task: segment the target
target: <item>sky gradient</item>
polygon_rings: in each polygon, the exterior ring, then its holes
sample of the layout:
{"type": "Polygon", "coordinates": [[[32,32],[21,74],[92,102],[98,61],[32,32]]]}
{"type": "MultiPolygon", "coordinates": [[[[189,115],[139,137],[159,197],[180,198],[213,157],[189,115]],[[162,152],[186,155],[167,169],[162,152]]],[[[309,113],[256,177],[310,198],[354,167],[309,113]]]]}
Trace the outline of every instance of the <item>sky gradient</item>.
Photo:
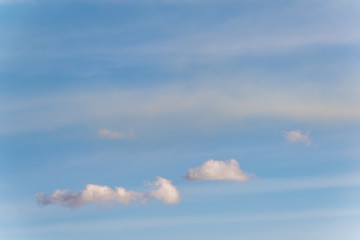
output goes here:
{"type": "Polygon", "coordinates": [[[360,3],[356,0],[296,0],[290,1],[238,0],[51,0],[0,0],[0,240],[135,239],[164,240],[172,239],[317,240],[358,240],[360,236],[360,24],[360,3]]]}

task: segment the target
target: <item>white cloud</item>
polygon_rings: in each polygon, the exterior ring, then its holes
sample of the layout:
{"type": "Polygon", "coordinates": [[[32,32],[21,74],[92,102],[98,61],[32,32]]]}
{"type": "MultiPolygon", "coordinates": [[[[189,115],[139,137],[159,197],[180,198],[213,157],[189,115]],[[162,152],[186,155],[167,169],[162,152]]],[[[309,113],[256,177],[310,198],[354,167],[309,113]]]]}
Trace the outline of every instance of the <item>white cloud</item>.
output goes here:
{"type": "Polygon", "coordinates": [[[102,205],[108,202],[118,202],[124,204],[128,204],[141,198],[143,194],[136,192],[132,191],[128,191],[124,188],[120,187],[116,187],[115,189],[111,189],[110,187],[91,184],[88,184],[82,191],[73,193],[67,190],[56,190],[49,196],[43,193],[38,194],[38,202],[44,205],[53,204],[58,204],[70,207],[75,207],[83,205],[87,203],[93,203],[97,204],[102,205]]]}
{"type": "Polygon", "coordinates": [[[173,185],[171,181],[161,177],[157,177],[157,181],[151,184],[151,186],[156,187],[157,187],[157,189],[150,192],[151,196],[163,201],[164,203],[169,204],[176,204],[180,202],[180,194],[177,188],[173,185]]]}
{"type": "Polygon", "coordinates": [[[310,138],[309,137],[310,132],[303,133],[299,130],[292,130],[294,131],[289,131],[285,133],[285,137],[288,142],[302,142],[306,144],[308,146],[310,146],[311,142],[310,138]]]}
{"type": "Polygon", "coordinates": [[[107,129],[99,129],[98,132],[99,136],[103,138],[116,139],[132,138],[136,138],[135,134],[131,131],[127,133],[122,132],[114,131],[107,129]]]}
{"type": "Polygon", "coordinates": [[[48,196],[44,193],[37,193],[37,202],[43,205],[56,204],[62,205],[73,208],[81,206],[90,203],[101,205],[108,203],[119,203],[127,205],[133,202],[146,202],[151,197],[161,200],[167,204],[174,204],[180,202],[179,192],[175,186],[171,184],[171,181],[161,177],[158,177],[157,181],[149,184],[157,188],[149,193],[129,191],[122,187],[116,187],[113,189],[107,186],[88,184],[84,189],[79,192],[75,192],[73,193],[66,189],[64,190],[57,190],[48,196]]]}
{"type": "Polygon", "coordinates": [[[190,180],[227,180],[240,181],[244,182],[250,179],[250,175],[242,171],[239,166],[238,162],[234,158],[227,161],[207,160],[202,166],[194,168],[190,168],[184,177],[190,180]]]}

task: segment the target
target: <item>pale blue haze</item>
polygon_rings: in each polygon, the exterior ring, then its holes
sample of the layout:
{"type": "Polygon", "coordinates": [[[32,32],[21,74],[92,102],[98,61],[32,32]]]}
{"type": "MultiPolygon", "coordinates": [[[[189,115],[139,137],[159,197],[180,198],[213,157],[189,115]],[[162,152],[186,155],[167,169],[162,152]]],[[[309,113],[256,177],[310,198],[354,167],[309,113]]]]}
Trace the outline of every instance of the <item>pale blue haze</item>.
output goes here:
{"type": "Polygon", "coordinates": [[[360,70],[360,3],[356,0],[296,0],[292,1],[238,0],[101,0],[0,0],[0,240],[154,239],[158,240],[179,239],[279,240],[360,239],[360,70]],[[147,192],[146,182],[153,182],[158,176],[170,179],[181,193],[181,201],[174,205],[167,205],[155,200],[145,204],[139,203],[103,207],[91,204],[72,209],[57,205],[39,206],[34,195],[42,191],[50,195],[56,189],[80,190],[90,183],[147,192]],[[257,175],[247,182],[207,181],[190,181],[183,178],[189,168],[200,166],[209,159],[221,160],[236,159],[243,171],[257,175]],[[309,131],[310,145],[285,140],[286,131],[309,131]],[[117,139],[102,138],[99,133],[100,128],[123,133],[128,137],[117,139]]]}

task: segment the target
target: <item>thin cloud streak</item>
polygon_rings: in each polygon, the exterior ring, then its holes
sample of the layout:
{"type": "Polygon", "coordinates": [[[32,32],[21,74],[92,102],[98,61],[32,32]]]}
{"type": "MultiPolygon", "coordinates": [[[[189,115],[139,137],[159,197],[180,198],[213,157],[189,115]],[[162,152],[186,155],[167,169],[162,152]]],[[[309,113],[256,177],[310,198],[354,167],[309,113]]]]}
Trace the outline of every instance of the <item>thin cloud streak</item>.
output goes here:
{"type": "Polygon", "coordinates": [[[19,132],[40,130],[47,126],[59,127],[83,124],[91,125],[100,123],[109,126],[109,118],[112,124],[120,125],[124,128],[132,129],[144,125],[144,119],[147,119],[147,126],[153,127],[149,122],[160,125],[169,125],[173,121],[163,121],[165,115],[167,119],[177,119],[181,117],[183,123],[201,127],[236,122],[250,118],[261,119],[268,118],[289,119],[307,122],[325,122],[360,119],[360,96],[355,89],[336,89],[330,88],[326,91],[308,86],[281,87],[261,85],[230,83],[225,82],[221,85],[211,84],[192,84],[194,91],[187,91],[187,86],[174,85],[149,89],[115,90],[107,90],[91,92],[79,92],[75,94],[61,93],[29,99],[18,100],[13,102],[9,101],[0,104],[0,115],[5,117],[0,118],[0,134],[9,134],[19,132]]]}
{"type": "Polygon", "coordinates": [[[302,220],[306,219],[329,218],[343,217],[356,216],[360,216],[360,209],[316,209],[314,210],[265,214],[258,214],[238,216],[217,216],[208,215],[206,216],[181,216],[174,218],[154,218],[114,220],[84,222],[76,222],[61,224],[54,224],[38,227],[29,227],[22,231],[27,232],[78,232],[101,231],[118,231],[135,230],[158,227],[174,227],[190,225],[219,224],[264,221],[264,222],[283,221],[302,220]]]}
{"type": "MultiPolygon", "coordinates": [[[[214,24],[209,28],[204,29],[201,25],[197,25],[189,27],[184,27],[181,22],[177,24],[179,32],[170,34],[166,37],[153,41],[144,39],[143,42],[129,41],[126,47],[119,46],[118,40],[102,45],[97,41],[88,46],[82,43],[99,35],[98,28],[90,29],[86,28],[80,31],[73,32],[39,33],[40,39],[31,44],[27,44],[30,48],[24,50],[24,44],[19,43],[17,48],[11,49],[2,49],[1,57],[5,61],[13,56],[23,59],[30,58],[50,59],[61,56],[68,58],[81,57],[85,59],[100,59],[107,63],[141,65],[145,62],[152,64],[183,66],[201,62],[211,62],[216,63],[225,59],[230,59],[242,56],[258,56],[282,54],[321,47],[344,46],[358,46],[360,42],[360,36],[359,15],[357,10],[359,6],[358,1],[324,1],[313,10],[311,1],[303,5],[296,2],[284,7],[281,12],[277,12],[278,16],[270,19],[266,16],[254,19],[243,17],[238,17],[214,24]],[[50,43],[67,42],[68,38],[77,40],[72,44],[66,46],[66,51],[56,50],[49,48],[45,50],[43,48],[50,43]],[[326,13],[319,17],[315,17],[319,7],[326,13]],[[309,19],[304,19],[303,11],[312,12],[309,19]],[[293,6],[301,7],[302,11],[293,13],[293,6]],[[286,24],[288,19],[292,20],[297,19],[299,23],[286,24]]],[[[114,29],[103,25],[101,36],[114,39],[114,34],[119,33],[119,28],[114,29]]],[[[163,0],[150,2],[155,3],[199,3],[199,1],[184,1],[180,0],[170,1],[163,0]]],[[[135,1],[104,1],[94,0],[95,2],[110,3],[130,3],[135,1]]],[[[157,25],[164,24],[162,28],[168,28],[167,24],[160,21],[157,25]]],[[[34,38],[24,36],[18,38],[30,40],[34,38]]],[[[201,0],[200,4],[209,2],[201,0]]],[[[125,32],[121,36],[129,34],[125,32]]],[[[215,0],[210,2],[220,2],[215,0]]]]}
{"type": "Polygon", "coordinates": [[[192,186],[187,185],[180,188],[184,193],[185,198],[186,197],[198,195],[226,195],[249,194],[260,194],[281,192],[296,191],[330,188],[343,187],[360,187],[360,179],[359,174],[349,174],[347,175],[325,177],[311,177],[305,178],[263,179],[260,178],[243,185],[231,184],[223,185],[216,185],[212,184],[192,186]]]}
{"type": "Polygon", "coordinates": [[[98,132],[99,137],[103,138],[114,139],[124,139],[128,138],[132,139],[136,138],[135,134],[131,131],[127,133],[125,132],[114,131],[107,129],[103,128],[105,129],[99,129],[98,132]]]}

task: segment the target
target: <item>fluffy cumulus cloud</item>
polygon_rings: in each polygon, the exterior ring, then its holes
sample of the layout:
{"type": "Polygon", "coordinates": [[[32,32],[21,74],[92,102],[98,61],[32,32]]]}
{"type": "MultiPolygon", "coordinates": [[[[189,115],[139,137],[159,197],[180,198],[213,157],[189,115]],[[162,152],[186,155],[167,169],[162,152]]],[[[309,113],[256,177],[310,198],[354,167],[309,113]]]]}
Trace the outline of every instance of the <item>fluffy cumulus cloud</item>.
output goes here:
{"type": "Polygon", "coordinates": [[[238,163],[235,159],[231,159],[227,161],[207,160],[202,166],[194,168],[190,168],[184,177],[190,180],[227,180],[240,181],[244,182],[250,179],[250,175],[241,170],[238,163]]]}
{"type": "Polygon", "coordinates": [[[180,194],[178,190],[172,183],[170,180],[160,177],[158,177],[156,182],[150,184],[156,189],[150,192],[150,195],[153,197],[163,201],[164,203],[169,204],[176,204],[180,202],[180,194]]]}
{"type": "Polygon", "coordinates": [[[289,142],[300,142],[305,143],[308,147],[311,143],[311,141],[309,137],[310,132],[303,133],[299,130],[295,130],[293,131],[289,131],[285,133],[285,139],[289,142]]]}
{"type": "Polygon", "coordinates": [[[99,129],[98,131],[98,135],[103,138],[114,139],[134,138],[136,138],[135,134],[131,131],[127,133],[123,132],[114,131],[107,129],[99,129]]]}
{"type": "Polygon", "coordinates": [[[116,187],[115,189],[111,189],[110,187],[91,184],[88,184],[82,191],[73,193],[67,190],[56,190],[49,196],[43,193],[38,194],[38,202],[44,205],[53,204],[58,204],[71,207],[75,207],[83,205],[89,203],[103,204],[107,202],[118,202],[123,204],[127,204],[140,198],[142,194],[137,192],[132,191],[128,191],[124,188],[120,187],[116,187]]]}
{"type": "Polygon", "coordinates": [[[71,192],[68,190],[57,190],[48,196],[44,193],[37,193],[37,202],[43,205],[57,204],[73,208],[90,203],[101,205],[109,203],[119,203],[127,205],[132,202],[145,202],[149,200],[149,198],[155,198],[160,200],[167,204],[177,204],[180,200],[180,194],[176,187],[172,184],[170,180],[160,177],[158,177],[157,181],[149,184],[154,188],[151,192],[145,193],[141,192],[129,191],[122,187],[116,187],[113,189],[107,186],[103,186],[91,184],[88,184],[84,189],[79,192],[71,192]]]}

